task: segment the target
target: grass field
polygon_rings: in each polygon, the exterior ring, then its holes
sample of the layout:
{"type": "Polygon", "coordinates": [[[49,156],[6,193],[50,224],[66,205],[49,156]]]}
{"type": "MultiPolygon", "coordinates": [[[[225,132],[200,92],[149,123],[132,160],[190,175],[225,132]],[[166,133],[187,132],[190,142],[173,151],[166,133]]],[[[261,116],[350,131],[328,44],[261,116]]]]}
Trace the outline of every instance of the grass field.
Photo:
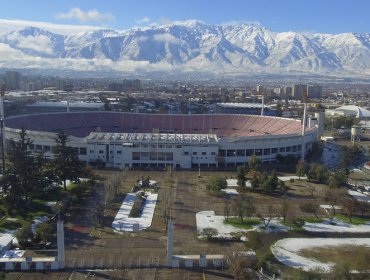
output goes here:
{"type": "Polygon", "coordinates": [[[370,261],[369,263],[370,255],[370,248],[361,246],[344,246],[340,247],[336,246],[334,247],[319,248],[305,249],[300,251],[299,254],[305,257],[316,259],[322,262],[333,262],[337,264],[341,264],[345,263],[349,265],[350,269],[355,270],[361,271],[370,269],[370,261]]]}
{"type": "Polygon", "coordinates": [[[256,218],[243,219],[241,222],[239,218],[229,218],[228,221],[224,221],[225,224],[228,224],[233,226],[237,228],[246,229],[252,229],[254,224],[255,225],[256,225],[260,223],[260,220],[256,218]]]}
{"type": "Polygon", "coordinates": [[[348,216],[341,214],[336,214],[334,217],[339,219],[347,223],[352,223],[354,225],[360,225],[365,224],[370,222],[370,219],[364,218],[359,217],[355,216],[352,217],[351,222],[350,221],[348,217],[348,216]]]}

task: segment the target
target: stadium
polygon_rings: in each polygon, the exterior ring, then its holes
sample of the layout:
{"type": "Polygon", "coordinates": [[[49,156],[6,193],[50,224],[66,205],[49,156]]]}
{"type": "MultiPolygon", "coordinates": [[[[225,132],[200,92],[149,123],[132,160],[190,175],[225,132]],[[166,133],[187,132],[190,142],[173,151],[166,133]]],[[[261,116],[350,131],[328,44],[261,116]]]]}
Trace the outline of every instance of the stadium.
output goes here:
{"type": "Polygon", "coordinates": [[[317,129],[312,121],[306,129],[305,136],[302,136],[302,121],[275,117],[225,114],[185,115],[171,115],[110,112],[70,112],[66,113],[49,113],[8,117],[5,121],[5,135],[6,141],[18,141],[20,129],[25,128],[33,143],[29,149],[33,151],[42,151],[46,158],[51,158],[57,130],[62,130],[71,136],[69,145],[78,151],[79,159],[89,164],[99,162],[107,167],[119,168],[132,167],[162,167],[171,165],[176,168],[190,168],[196,166],[231,166],[243,164],[254,154],[265,162],[274,162],[278,154],[285,156],[290,155],[300,157],[304,146],[306,154],[312,147],[312,143],[317,140],[317,129]]]}

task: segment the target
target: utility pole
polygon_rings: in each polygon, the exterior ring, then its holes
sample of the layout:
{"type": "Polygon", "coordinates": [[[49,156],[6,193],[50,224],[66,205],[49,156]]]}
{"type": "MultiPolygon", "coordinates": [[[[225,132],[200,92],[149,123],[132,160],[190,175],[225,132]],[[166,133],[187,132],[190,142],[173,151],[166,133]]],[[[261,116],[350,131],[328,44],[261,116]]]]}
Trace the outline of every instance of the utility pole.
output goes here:
{"type": "Polygon", "coordinates": [[[264,116],[264,106],[265,96],[266,94],[265,89],[263,89],[262,94],[262,103],[261,112],[261,116],[264,116]]]}
{"type": "Polygon", "coordinates": [[[2,83],[0,85],[0,123],[1,137],[0,142],[1,146],[2,164],[2,173],[4,176],[5,172],[5,137],[4,118],[4,103],[5,89],[5,85],[6,84],[2,83]]]}
{"type": "Polygon", "coordinates": [[[65,247],[64,232],[64,228],[63,217],[61,213],[59,213],[59,215],[57,225],[57,260],[59,265],[59,269],[63,269],[65,265],[65,247]]]}
{"type": "Polygon", "coordinates": [[[305,134],[307,113],[307,109],[308,91],[308,86],[304,86],[303,88],[302,99],[303,97],[304,108],[302,124],[302,137],[301,156],[301,160],[304,161],[306,145],[305,144],[305,134]]]}

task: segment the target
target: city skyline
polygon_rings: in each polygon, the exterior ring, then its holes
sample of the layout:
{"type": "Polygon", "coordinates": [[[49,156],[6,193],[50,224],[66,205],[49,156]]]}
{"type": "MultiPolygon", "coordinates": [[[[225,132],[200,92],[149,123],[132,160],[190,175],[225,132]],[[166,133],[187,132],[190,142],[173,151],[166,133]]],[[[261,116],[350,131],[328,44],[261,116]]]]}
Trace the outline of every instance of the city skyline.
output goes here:
{"type": "Polygon", "coordinates": [[[316,0],[307,2],[287,0],[279,1],[244,1],[238,0],[226,1],[173,1],[165,0],[154,3],[147,0],[138,2],[122,1],[64,1],[52,2],[44,0],[32,1],[16,0],[3,3],[0,13],[1,33],[7,32],[7,25],[35,25],[39,27],[56,25],[62,33],[71,33],[93,28],[98,28],[102,27],[123,30],[138,26],[160,25],[173,22],[194,19],[216,25],[220,24],[251,23],[264,26],[275,32],[291,31],[302,32],[335,33],[357,32],[361,33],[368,32],[369,20],[367,12],[370,8],[370,2],[363,0],[355,0],[350,2],[329,0],[325,1],[316,0]]]}

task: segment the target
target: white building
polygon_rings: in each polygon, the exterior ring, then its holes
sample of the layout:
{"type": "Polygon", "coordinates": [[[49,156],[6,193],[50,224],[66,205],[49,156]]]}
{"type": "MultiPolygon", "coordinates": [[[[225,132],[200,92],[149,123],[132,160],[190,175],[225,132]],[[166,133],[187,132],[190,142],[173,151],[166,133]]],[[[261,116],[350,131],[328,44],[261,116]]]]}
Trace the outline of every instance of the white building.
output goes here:
{"type": "Polygon", "coordinates": [[[329,109],[325,110],[325,115],[330,117],[343,116],[353,116],[359,119],[370,119],[370,111],[364,108],[358,106],[352,105],[345,105],[347,106],[342,106],[335,109],[329,109]]]}

